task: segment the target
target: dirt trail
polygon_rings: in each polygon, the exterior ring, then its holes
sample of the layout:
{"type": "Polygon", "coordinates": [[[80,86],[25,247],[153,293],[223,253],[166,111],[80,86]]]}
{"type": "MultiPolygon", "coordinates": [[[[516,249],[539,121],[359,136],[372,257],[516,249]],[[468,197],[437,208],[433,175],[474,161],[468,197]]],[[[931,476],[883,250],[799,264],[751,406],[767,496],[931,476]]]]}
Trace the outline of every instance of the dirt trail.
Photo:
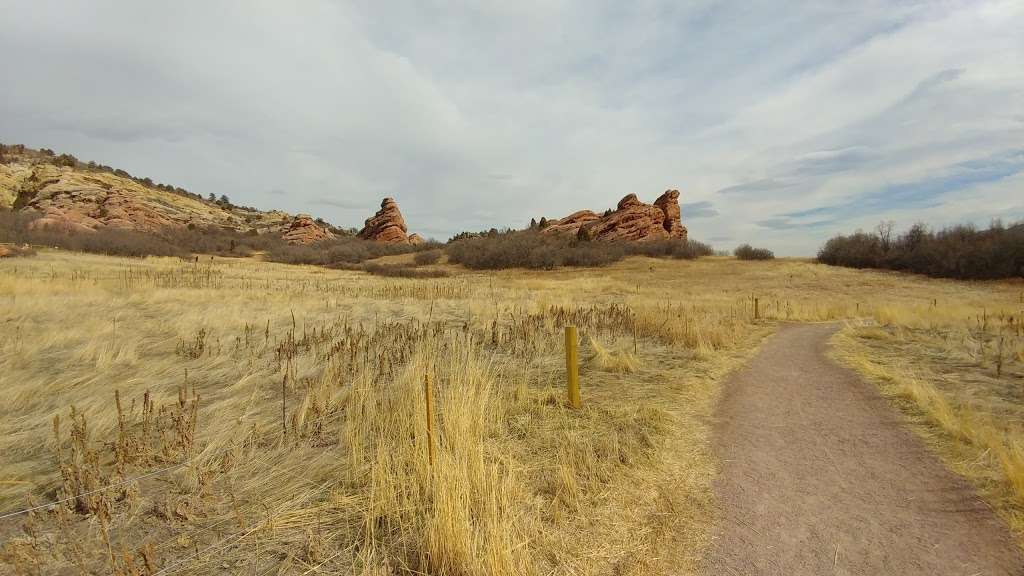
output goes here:
{"type": "Polygon", "coordinates": [[[717,453],[721,459],[721,472],[714,487],[721,511],[705,570],[706,574],[781,575],[861,574],[866,575],[1024,575],[1024,561],[1009,531],[966,482],[947,470],[916,436],[902,426],[900,418],[871,384],[827,358],[828,340],[838,325],[787,325],[765,342],[758,356],[727,382],[715,429],[717,453]]]}

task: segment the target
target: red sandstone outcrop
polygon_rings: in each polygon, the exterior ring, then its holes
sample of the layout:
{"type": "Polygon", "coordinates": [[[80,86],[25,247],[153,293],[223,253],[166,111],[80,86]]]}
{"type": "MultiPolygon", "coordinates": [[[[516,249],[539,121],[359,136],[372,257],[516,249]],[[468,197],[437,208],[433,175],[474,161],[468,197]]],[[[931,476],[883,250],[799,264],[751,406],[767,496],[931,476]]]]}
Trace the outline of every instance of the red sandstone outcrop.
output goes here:
{"type": "Polygon", "coordinates": [[[687,229],[681,224],[681,212],[678,201],[679,195],[678,190],[669,190],[664,193],[652,204],[646,204],[640,201],[635,194],[630,194],[620,200],[615,211],[600,216],[588,210],[578,211],[545,227],[543,233],[572,233],[583,239],[603,241],[640,241],[666,239],[687,239],[687,229]]]}
{"type": "Polygon", "coordinates": [[[687,229],[681,224],[681,211],[678,199],[680,194],[678,190],[668,190],[655,200],[654,205],[661,209],[665,214],[665,218],[663,225],[671,238],[686,239],[687,235],[687,229]]]}
{"type": "Polygon", "coordinates": [[[407,227],[396,202],[391,198],[384,198],[379,211],[372,217],[366,220],[363,229],[356,235],[360,238],[386,243],[422,243],[422,238],[415,234],[411,237],[407,235],[407,227]]]}
{"type": "Polygon", "coordinates": [[[102,228],[116,228],[158,234],[163,230],[190,226],[199,228],[232,229],[240,232],[279,235],[290,243],[307,244],[335,237],[329,228],[305,215],[294,216],[280,211],[261,211],[251,208],[208,202],[187,195],[177,194],[108,172],[87,170],[24,160],[0,165],[0,208],[34,213],[41,216],[30,224],[33,228],[50,228],[86,233],[102,228]]]}
{"type": "Polygon", "coordinates": [[[21,187],[13,208],[38,212],[42,216],[31,224],[35,227],[58,227],[78,231],[94,230],[100,227],[110,227],[154,232],[162,228],[187,225],[187,214],[177,210],[160,198],[142,193],[147,190],[138,185],[117,187],[110,177],[96,177],[50,166],[35,166],[21,187]]]}
{"type": "Polygon", "coordinates": [[[550,223],[542,230],[545,233],[571,234],[576,235],[581,227],[586,224],[599,220],[600,218],[597,214],[589,210],[581,210],[559,220],[550,223]]]}
{"type": "Polygon", "coordinates": [[[335,236],[331,231],[317,223],[311,216],[304,214],[299,214],[292,221],[287,230],[283,233],[282,238],[290,244],[297,244],[306,245],[329,239],[333,239],[335,236]]]}

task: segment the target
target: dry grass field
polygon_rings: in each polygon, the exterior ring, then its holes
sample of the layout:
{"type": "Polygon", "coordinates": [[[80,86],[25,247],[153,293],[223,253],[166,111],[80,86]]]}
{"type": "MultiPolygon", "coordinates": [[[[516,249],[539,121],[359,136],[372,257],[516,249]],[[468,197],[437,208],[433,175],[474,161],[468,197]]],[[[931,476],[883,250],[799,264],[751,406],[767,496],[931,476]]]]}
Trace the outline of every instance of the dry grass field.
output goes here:
{"type": "Polygon", "coordinates": [[[966,283],[828,267],[797,260],[742,262],[726,257],[686,261],[631,258],[607,268],[475,273],[444,265],[453,275],[438,279],[389,279],[355,272],[222,258],[198,263],[167,258],[123,259],[43,250],[36,257],[0,260],[0,543],[0,571],[30,574],[652,574],[695,571],[715,511],[710,489],[716,466],[709,442],[709,424],[723,377],[749,357],[778,321],[850,321],[838,341],[838,354],[883,384],[899,401],[952,467],[972,478],[997,509],[1011,518],[1021,510],[1024,481],[1020,422],[1024,380],[1019,283],[966,283]],[[580,329],[583,408],[576,411],[565,404],[563,327],[571,323],[580,329]],[[429,463],[424,381],[432,376],[435,458],[429,463]]]}
{"type": "Polygon", "coordinates": [[[1024,283],[977,283],[935,282],[941,286],[930,302],[901,306],[883,305],[873,311],[871,321],[853,323],[835,338],[836,356],[872,380],[901,409],[916,432],[939,454],[948,467],[970,480],[989,504],[1004,517],[1019,537],[1024,535],[1024,322],[1024,283]]]}

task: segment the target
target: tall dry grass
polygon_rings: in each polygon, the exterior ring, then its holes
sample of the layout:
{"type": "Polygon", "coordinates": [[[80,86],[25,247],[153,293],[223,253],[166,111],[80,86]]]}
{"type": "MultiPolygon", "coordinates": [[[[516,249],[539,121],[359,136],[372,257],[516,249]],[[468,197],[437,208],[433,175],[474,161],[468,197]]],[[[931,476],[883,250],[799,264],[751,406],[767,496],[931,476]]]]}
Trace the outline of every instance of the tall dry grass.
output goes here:
{"type": "Polygon", "coordinates": [[[917,430],[951,468],[973,482],[988,502],[1007,519],[1018,534],[1024,534],[1024,364],[1024,324],[1024,306],[1016,283],[967,284],[951,282],[944,285],[959,292],[924,302],[876,306],[870,319],[849,325],[836,339],[837,352],[843,360],[875,382],[909,418],[917,430]]]}
{"type": "MultiPolygon", "coordinates": [[[[508,276],[458,273],[451,278],[394,280],[353,272],[238,260],[123,259],[43,250],[36,259],[0,265],[5,332],[0,338],[0,377],[8,402],[0,408],[1,498],[4,512],[100,488],[86,506],[64,506],[0,520],[7,544],[2,557],[12,569],[125,573],[281,572],[486,574],[501,573],[647,573],[694,564],[710,512],[706,421],[718,381],[768,330],[750,322],[741,297],[682,305],[660,293],[633,290],[631,266],[599,277],[561,273],[508,276]],[[578,325],[586,357],[596,356],[599,342],[615,343],[614,358],[628,367],[583,365],[585,408],[577,412],[563,405],[562,326],[578,325]],[[427,372],[435,379],[437,461],[427,464],[422,386],[427,372]],[[707,340],[722,353],[704,356],[690,344],[707,340]],[[671,558],[657,550],[686,541],[671,558]],[[621,351],[635,337],[638,352],[621,351]]],[[[670,268],[646,273],[673,282],[670,268]]]]}
{"type": "Polygon", "coordinates": [[[0,389],[0,513],[79,494],[80,486],[117,485],[88,500],[0,520],[5,570],[48,573],[187,574],[214,573],[649,574],[694,571],[714,512],[710,486],[715,468],[708,427],[722,378],[753,352],[776,321],[824,321],[862,316],[968,292],[984,299],[1005,289],[817,266],[803,261],[743,262],[720,258],[685,261],[633,258],[599,269],[476,273],[442,263],[450,278],[397,280],[348,271],[219,258],[192,263],[170,258],[126,259],[43,250],[36,258],[0,261],[0,389]],[[583,410],[564,405],[563,326],[575,324],[581,333],[583,410]],[[436,462],[428,462],[423,381],[428,372],[434,378],[436,462]]]}

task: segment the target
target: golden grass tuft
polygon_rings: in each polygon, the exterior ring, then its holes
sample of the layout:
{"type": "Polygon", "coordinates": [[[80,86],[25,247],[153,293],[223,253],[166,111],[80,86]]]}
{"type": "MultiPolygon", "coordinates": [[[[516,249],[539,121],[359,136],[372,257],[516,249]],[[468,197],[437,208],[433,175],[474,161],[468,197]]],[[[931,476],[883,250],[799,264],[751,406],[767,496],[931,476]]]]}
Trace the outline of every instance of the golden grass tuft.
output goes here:
{"type": "Polygon", "coordinates": [[[630,351],[623,347],[611,350],[607,349],[596,340],[590,336],[589,341],[590,355],[588,359],[590,366],[598,370],[620,373],[631,373],[636,371],[639,366],[639,362],[635,355],[630,351]]]}

